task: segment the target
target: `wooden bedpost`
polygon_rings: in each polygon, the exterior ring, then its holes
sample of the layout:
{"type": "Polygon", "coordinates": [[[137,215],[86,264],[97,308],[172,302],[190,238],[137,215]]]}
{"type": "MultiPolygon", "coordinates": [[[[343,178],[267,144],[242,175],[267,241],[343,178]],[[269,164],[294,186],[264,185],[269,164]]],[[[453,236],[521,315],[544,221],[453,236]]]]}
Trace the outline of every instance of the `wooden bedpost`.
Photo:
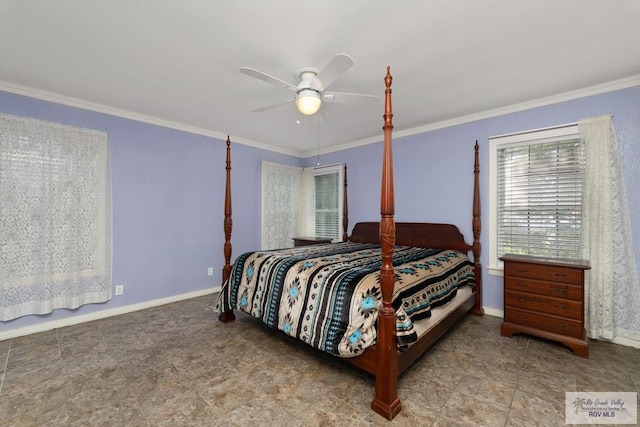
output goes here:
{"type": "Polygon", "coordinates": [[[390,420],[394,418],[400,411],[402,407],[397,395],[398,373],[396,326],[395,311],[392,306],[392,297],[395,280],[393,268],[393,248],[395,241],[394,203],[393,162],[392,155],[392,116],[391,89],[392,77],[388,66],[384,81],[386,86],[385,92],[384,135],[381,197],[380,241],[382,254],[381,278],[382,304],[378,317],[377,358],[375,385],[375,396],[371,404],[372,409],[379,414],[390,420]]]}
{"type": "Polygon", "coordinates": [[[343,195],[343,219],[342,223],[343,227],[343,232],[342,241],[347,243],[348,239],[348,202],[347,191],[348,187],[347,180],[347,165],[345,162],[344,169],[344,175],[343,188],[344,186],[343,195]]]}
{"type": "MultiPolygon", "coordinates": [[[[231,181],[231,172],[230,137],[228,136],[226,143],[226,181],[225,190],[224,213],[224,224],[225,242],[223,247],[225,260],[222,273],[222,285],[226,282],[230,275],[231,269],[231,261],[232,247],[231,243],[232,221],[231,181]]],[[[235,317],[232,310],[220,313],[219,320],[223,322],[229,322],[235,320],[235,317]]]]}
{"type": "Polygon", "coordinates": [[[479,147],[477,139],[475,145],[474,170],[473,210],[472,228],[473,232],[473,243],[472,248],[474,259],[474,273],[476,285],[475,303],[471,313],[481,316],[483,315],[482,300],[482,266],[480,261],[481,247],[480,237],[481,227],[481,214],[479,174],[480,173],[479,162],[479,147]]]}

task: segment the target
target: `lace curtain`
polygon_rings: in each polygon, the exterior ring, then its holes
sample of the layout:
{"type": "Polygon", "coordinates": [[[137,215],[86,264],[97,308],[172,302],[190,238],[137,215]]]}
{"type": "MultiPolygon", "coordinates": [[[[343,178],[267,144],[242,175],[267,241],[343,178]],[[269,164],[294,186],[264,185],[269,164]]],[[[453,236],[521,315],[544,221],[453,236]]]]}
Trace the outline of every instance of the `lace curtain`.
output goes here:
{"type": "Polygon", "coordinates": [[[32,119],[0,114],[0,319],[4,321],[31,314],[45,314],[59,308],[73,309],[88,303],[104,302],[111,298],[112,239],[111,234],[111,182],[106,132],[73,127],[32,119]]]}
{"type": "Polygon", "coordinates": [[[615,130],[610,116],[599,116],[578,121],[579,137],[586,147],[586,170],[582,225],[583,229],[582,248],[582,256],[590,262],[591,269],[586,275],[587,290],[585,296],[587,331],[590,337],[596,339],[600,338],[609,339],[620,338],[640,341],[640,290],[633,246],[631,239],[630,223],[617,140],[615,130]]]}
{"type": "Polygon", "coordinates": [[[303,168],[279,164],[263,161],[262,166],[262,249],[266,250],[293,247],[292,238],[298,234],[301,188],[303,168]]]}
{"type": "Polygon", "coordinates": [[[315,211],[314,207],[315,203],[315,194],[313,168],[308,166],[301,171],[301,175],[299,199],[299,208],[297,236],[315,236],[315,211]]]}

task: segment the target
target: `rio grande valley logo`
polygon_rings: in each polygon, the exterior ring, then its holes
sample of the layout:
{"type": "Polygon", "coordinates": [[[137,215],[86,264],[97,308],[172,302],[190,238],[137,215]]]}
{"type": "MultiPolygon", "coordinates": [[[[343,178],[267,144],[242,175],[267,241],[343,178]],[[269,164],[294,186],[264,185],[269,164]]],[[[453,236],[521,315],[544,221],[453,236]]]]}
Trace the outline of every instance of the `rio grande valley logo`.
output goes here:
{"type": "Polygon", "coordinates": [[[637,393],[633,392],[567,392],[565,395],[565,421],[569,424],[637,424],[637,393]]]}

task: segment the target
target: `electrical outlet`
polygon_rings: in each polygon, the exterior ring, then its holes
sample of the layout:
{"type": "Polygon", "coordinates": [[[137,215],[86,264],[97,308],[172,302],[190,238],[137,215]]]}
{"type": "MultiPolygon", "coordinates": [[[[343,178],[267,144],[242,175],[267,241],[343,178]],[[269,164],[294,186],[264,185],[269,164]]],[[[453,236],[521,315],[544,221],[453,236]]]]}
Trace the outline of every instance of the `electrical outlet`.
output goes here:
{"type": "Polygon", "coordinates": [[[122,285],[116,285],[115,290],[115,296],[122,295],[124,290],[124,286],[122,285]]]}
{"type": "Polygon", "coordinates": [[[213,276],[213,267],[209,267],[208,270],[208,276],[213,276]]]}

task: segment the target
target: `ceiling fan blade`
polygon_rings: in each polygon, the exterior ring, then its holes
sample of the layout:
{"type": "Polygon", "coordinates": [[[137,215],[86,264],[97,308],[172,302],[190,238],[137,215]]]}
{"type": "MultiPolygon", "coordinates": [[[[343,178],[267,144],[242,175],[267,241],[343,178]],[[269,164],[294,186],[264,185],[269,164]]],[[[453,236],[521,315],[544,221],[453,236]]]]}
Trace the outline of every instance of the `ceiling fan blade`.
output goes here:
{"type": "Polygon", "coordinates": [[[350,56],[345,54],[336,54],[325,67],[318,72],[317,77],[322,83],[325,89],[327,88],[344,73],[353,66],[354,62],[350,56]]]}
{"type": "Polygon", "coordinates": [[[250,111],[254,112],[261,112],[280,106],[284,105],[291,102],[295,101],[295,97],[291,97],[283,99],[255,108],[250,111]]]}
{"type": "Polygon", "coordinates": [[[324,92],[322,96],[323,101],[339,103],[345,104],[368,105],[375,104],[379,98],[375,95],[361,94],[355,93],[333,92],[324,92]]]}
{"type": "Polygon", "coordinates": [[[267,74],[261,71],[248,67],[242,67],[238,70],[244,74],[275,85],[281,87],[290,89],[297,90],[297,86],[293,84],[267,74]]]}

